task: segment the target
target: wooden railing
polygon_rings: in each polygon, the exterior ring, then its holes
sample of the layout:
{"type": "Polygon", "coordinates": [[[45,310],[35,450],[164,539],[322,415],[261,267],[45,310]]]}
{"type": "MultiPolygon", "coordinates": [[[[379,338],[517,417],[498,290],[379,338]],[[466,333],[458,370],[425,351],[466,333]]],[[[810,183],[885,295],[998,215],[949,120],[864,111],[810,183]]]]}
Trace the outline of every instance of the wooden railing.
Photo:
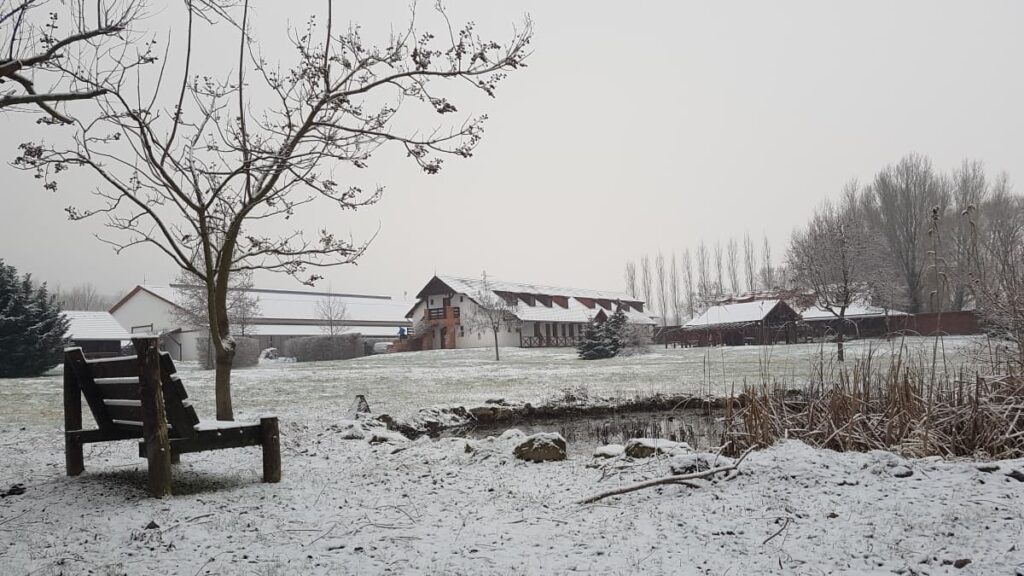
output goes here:
{"type": "Polygon", "coordinates": [[[564,337],[524,336],[522,340],[522,347],[526,348],[549,347],[572,347],[576,345],[577,341],[575,337],[564,337]]]}
{"type": "MultiPolygon", "coordinates": [[[[446,311],[449,308],[431,308],[427,310],[427,320],[442,320],[446,318],[446,311]]],[[[460,318],[460,307],[452,307],[453,317],[457,319],[460,318]]]]}

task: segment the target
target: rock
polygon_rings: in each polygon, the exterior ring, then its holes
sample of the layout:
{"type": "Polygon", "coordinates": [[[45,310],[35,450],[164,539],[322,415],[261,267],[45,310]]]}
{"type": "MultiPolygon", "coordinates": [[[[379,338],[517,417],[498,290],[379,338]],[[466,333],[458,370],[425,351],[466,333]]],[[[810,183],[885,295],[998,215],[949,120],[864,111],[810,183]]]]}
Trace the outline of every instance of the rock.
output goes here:
{"type": "Polygon", "coordinates": [[[488,423],[511,420],[514,416],[514,412],[510,407],[493,405],[472,407],[468,411],[471,416],[479,422],[484,423],[488,423]]]}
{"type": "Polygon", "coordinates": [[[499,437],[499,439],[504,441],[520,439],[526,436],[522,431],[513,428],[505,430],[499,437]]]}
{"type": "Polygon", "coordinates": [[[675,455],[669,461],[669,467],[672,475],[690,474],[701,472],[714,468],[726,466],[733,464],[733,460],[729,458],[712,453],[694,453],[688,454],[675,455]]]}
{"type": "Polygon", "coordinates": [[[913,471],[909,468],[905,466],[895,466],[890,470],[890,474],[894,477],[899,478],[905,478],[913,476],[913,471]]]}
{"type": "Polygon", "coordinates": [[[511,406],[504,398],[498,398],[496,399],[489,399],[485,400],[485,404],[504,406],[511,406]]]}
{"type": "Polygon", "coordinates": [[[1007,473],[1006,476],[1015,480],[1019,482],[1024,482],[1024,472],[1015,469],[1007,473]]]}
{"type": "Polygon", "coordinates": [[[513,449],[513,453],[518,459],[534,462],[566,460],[566,443],[563,437],[557,433],[539,433],[527,437],[513,449]]]}
{"type": "Polygon", "coordinates": [[[5,498],[11,496],[21,495],[25,493],[26,489],[24,485],[25,484],[17,483],[12,485],[9,489],[0,493],[0,498],[5,498]]]}
{"type": "Polygon", "coordinates": [[[976,469],[984,473],[992,473],[998,471],[1001,467],[997,464],[989,463],[983,464],[977,464],[976,469]]]}
{"type": "Polygon", "coordinates": [[[627,441],[624,451],[627,456],[634,458],[645,458],[650,457],[656,454],[666,454],[677,451],[684,452],[691,450],[688,444],[661,439],[653,438],[634,438],[627,441]]]}
{"type": "Polygon", "coordinates": [[[472,415],[463,406],[437,406],[419,410],[415,415],[399,420],[385,414],[378,416],[376,420],[386,425],[388,429],[396,431],[409,438],[418,438],[425,435],[436,435],[446,429],[459,427],[468,424],[472,419],[472,415]]]}
{"type": "Polygon", "coordinates": [[[159,525],[156,522],[151,520],[145,527],[146,531],[147,530],[159,529],[159,525]]]}
{"type": "Polygon", "coordinates": [[[610,445],[601,446],[594,450],[594,458],[613,458],[618,457],[624,454],[625,448],[623,445],[617,444],[608,444],[610,445]]]}
{"type": "Polygon", "coordinates": [[[379,430],[374,430],[370,436],[369,441],[370,444],[376,444],[402,442],[406,442],[410,439],[398,432],[390,430],[385,430],[381,429],[379,430]]]}
{"type": "Polygon", "coordinates": [[[333,429],[338,431],[341,439],[350,440],[357,440],[364,439],[367,435],[361,422],[350,420],[341,420],[333,429]]]}

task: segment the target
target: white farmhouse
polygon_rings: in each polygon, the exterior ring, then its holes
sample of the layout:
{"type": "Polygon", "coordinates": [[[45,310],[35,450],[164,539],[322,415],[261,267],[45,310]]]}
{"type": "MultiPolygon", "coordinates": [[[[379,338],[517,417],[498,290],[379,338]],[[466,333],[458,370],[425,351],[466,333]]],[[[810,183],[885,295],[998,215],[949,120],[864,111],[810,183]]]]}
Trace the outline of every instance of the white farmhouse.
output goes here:
{"type": "MultiPolygon", "coordinates": [[[[330,320],[324,318],[320,310],[325,302],[330,302],[335,310],[344,309],[343,331],[363,334],[364,338],[382,338],[397,339],[412,323],[405,318],[405,313],[412,304],[410,300],[397,300],[387,296],[344,294],[325,292],[264,289],[254,288],[245,290],[258,299],[261,316],[247,326],[245,336],[257,338],[261,349],[274,347],[281,348],[286,340],[293,337],[325,335],[329,330],[330,320]]],[[[174,310],[179,307],[180,294],[174,285],[138,285],[111,308],[110,313],[131,333],[157,333],[162,336],[163,346],[176,360],[198,360],[198,340],[206,335],[206,327],[180,326],[174,310]]]]}
{"type": "Polygon", "coordinates": [[[417,302],[405,316],[413,322],[414,331],[410,349],[474,348],[494,346],[493,334],[473,323],[480,302],[503,300],[517,321],[503,327],[498,337],[498,346],[536,347],[573,346],[582,335],[585,325],[593,319],[603,319],[622,307],[629,323],[653,327],[655,322],[644,313],[644,302],[620,292],[548,286],[442,275],[435,275],[417,295],[417,302]]]}

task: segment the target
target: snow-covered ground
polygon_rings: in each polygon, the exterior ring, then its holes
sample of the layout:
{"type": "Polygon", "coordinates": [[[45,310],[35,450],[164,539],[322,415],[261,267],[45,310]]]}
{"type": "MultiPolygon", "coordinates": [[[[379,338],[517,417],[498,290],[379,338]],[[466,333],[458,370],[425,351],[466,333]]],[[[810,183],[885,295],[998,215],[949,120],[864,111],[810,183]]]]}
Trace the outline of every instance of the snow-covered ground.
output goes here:
{"type": "MultiPolygon", "coordinates": [[[[668,474],[667,459],[598,461],[580,452],[561,462],[528,464],[512,458],[512,441],[447,439],[370,445],[366,440],[344,440],[338,421],[348,414],[355,394],[365,394],[376,412],[406,413],[426,405],[453,402],[470,405],[495,397],[532,402],[552,397],[564,386],[585,386],[594,394],[627,395],[660,391],[727,391],[732,382],[759,378],[766,358],[773,377],[799,382],[810,371],[816,346],[784,346],[771,349],[658,350],[644,356],[593,362],[577,361],[569,350],[507,350],[501,363],[494,363],[486,349],[399,354],[320,364],[267,364],[235,374],[235,396],[240,418],[271,410],[282,416],[283,479],[280,484],[261,484],[259,449],[237,449],[185,455],[175,470],[173,498],[152,500],[145,493],[145,464],[132,441],[86,446],[86,472],[77,478],[65,478],[61,424],[60,374],[0,383],[0,495],[18,483],[25,491],[0,498],[0,575],[115,574],[213,574],[273,576],[291,574],[559,574],[564,573],[649,574],[1024,574],[1024,483],[1007,474],[1024,474],[1024,460],[990,463],[905,460],[887,453],[838,454],[788,442],[749,456],[738,479],[698,487],[668,486],[622,495],[590,505],[575,504],[580,498],[626,483],[668,474]]],[[[212,374],[183,365],[183,376],[201,415],[212,416],[212,374]]],[[[977,339],[946,339],[947,359],[956,364],[977,339]]],[[[872,343],[852,345],[854,356],[872,343]]],[[[931,341],[913,344],[923,350],[931,341]]]]}
{"type": "MultiPolygon", "coordinates": [[[[589,362],[579,360],[572,349],[502,349],[502,361],[493,361],[493,350],[445,350],[372,356],[346,361],[307,363],[265,363],[257,367],[237,370],[233,375],[233,396],[237,413],[243,416],[272,411],[285,418],[319,416],[333,419],[351,410],[356,394],[364,394],[374,412],[401,415],[435,404],[480,404],[491,398],[534,403],[551,398],[567,387],[582,387],[594,395],[628,397],[656,392],[697,393],[721,396],[740,391],[744,382],[759,382],[764,375],[796,385],[803,384],[824,356],[826,365],[834,352],[834,345],[795,345],[677,349],[652,347],[649,354],[589,362]]],[[[41,378],[0,381],[0,423],[62,425],[61,378],[59,370],[41,378]]],[[[213,371],[199,370],[195,364],[181,363],[177,366],[202,418],[213,418],[213,371]]],[[[954,368],[964,361],[966,353],[983,345],[985,340],[972,337],[945,338],[946,362],[954,368]]],[[[900,341],[868,340],[847,344],[850,359],[872,352],[883,360],[900,341]]],[[[908,338],[905,342],[913,357],[932,353],[933,338],[908,338]]]]}
{"type": "Polygon", "coordinates": [[[668,474],[666,459],[602,461],[603,469],[588,455],[578,454],[565,461],[530,465],[512,458],[512,442],[456,439],[372,445],[363,440],[342,440],[337,429],[288,422],[283,426],[284,474],[281,484],[260,484],[258,449],[241,449],[186,455],[175,469],[175,497],[158,501],[145,496],[145,471],[130,442],[87,449],[87,472],[78,478],[64,478],[60,438],[57,433],[3,428],[0,486],[24,482],[25,493],[0,499],[0,572],[6,575],[109,574],[187,574],[257,575],[316,574],[764,574],[1021,574],[1024,569],[1024,484],[1006,474],[1024,468],[1024,460],[1000,462],[997,470],[985,472],[972,462],[906,461],[888,453],[838,454],[788,442],[749,456],[738,479],[698,487],[668,486],[617,496],[589,506],[574,503],[580,498],[628,482],[668,474]]]}

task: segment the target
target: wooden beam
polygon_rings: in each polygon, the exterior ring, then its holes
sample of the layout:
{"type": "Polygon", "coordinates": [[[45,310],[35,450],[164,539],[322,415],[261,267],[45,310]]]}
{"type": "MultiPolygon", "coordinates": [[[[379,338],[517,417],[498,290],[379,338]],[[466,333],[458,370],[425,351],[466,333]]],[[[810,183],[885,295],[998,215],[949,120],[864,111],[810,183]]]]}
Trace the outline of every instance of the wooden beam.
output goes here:
{"type": "Polygon", "coordinates": [[[66,470],[67,476],[78,476],[84,469],[84,457],[81,439],[68,432],[81,429],[82,419],[81,393],[69,360],[65,355],[63,379],[64,408],[65,450],[66,470]]]}
{"type": "Polygon", "coordinates": [[[279,426],[277,417],[265,417],[260,419],[260,424],[263,458],[263,482],[272,483],[280,482],[281,476],[281,456],[279,436],[279,426]]]}

